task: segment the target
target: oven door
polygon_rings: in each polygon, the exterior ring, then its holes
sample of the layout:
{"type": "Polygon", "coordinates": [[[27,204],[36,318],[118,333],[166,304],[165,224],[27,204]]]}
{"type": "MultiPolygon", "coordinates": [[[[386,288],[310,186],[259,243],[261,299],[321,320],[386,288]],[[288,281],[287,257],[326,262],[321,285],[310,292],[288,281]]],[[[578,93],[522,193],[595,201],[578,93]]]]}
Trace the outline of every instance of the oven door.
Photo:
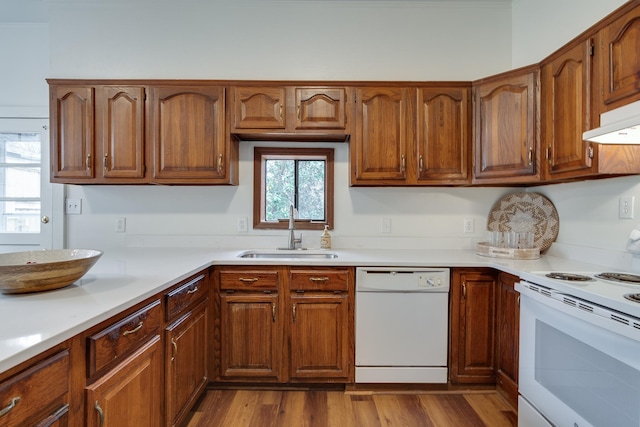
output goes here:
{"type": "Polygon", "coordinates": [[[640,427],[640,333],[638,319],[626,325],[604,315],[602,307],[558,294],[551,290],[522,282],[515,286],[521,294],[520,329],[519,393],[553,425],[577,427],[597,426],[640,427]],[[589,307],[598,309],[590,311],[589,307]]]}

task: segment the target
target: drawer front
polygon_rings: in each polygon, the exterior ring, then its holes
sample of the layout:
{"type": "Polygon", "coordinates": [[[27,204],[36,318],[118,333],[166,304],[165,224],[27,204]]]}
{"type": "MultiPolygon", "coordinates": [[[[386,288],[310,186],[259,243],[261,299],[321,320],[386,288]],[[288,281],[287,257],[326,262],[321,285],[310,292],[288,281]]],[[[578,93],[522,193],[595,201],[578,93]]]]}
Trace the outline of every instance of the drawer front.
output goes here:
{"type": "Polygon", "coordinates": [[[351,270],[347,269],[306,268],[303,269],[293,268],[290,271],[290,289],[295,291],[299,290],[306,291],[348,291],[351,279],[351,270]]]}
{"type": "Polygon", "coordinates": [[[5,426],[34,425],[38,420],[47,416],[53,407],[68,400],[69,379],[69,350],[64,350],[22,372],[0,384],[0,425],[5,426]]]}
{"type": "Polygon", "coordinates": [[[199,300],[203,298],[207,295],[207,274],[199,274],[199,275],[176,288],[165,295],[166,309],[166,320],[169,321],[199,300]]]}
{"type": "Polygon", "coordinates": [[[94,335],[88,337],[89,355],[88,368],[90,377],[120,359],[137,348],[149,337],[158,333],[162,320],[161,306],[159,299],[123,319],[112,324],[94,335]]]}
{"type": "Polygon", "coordinates": [[[246,269],[247,270],[221,270],[219,274],[221,290],[278,290],[279,272],[275,270],[246,269]]]}

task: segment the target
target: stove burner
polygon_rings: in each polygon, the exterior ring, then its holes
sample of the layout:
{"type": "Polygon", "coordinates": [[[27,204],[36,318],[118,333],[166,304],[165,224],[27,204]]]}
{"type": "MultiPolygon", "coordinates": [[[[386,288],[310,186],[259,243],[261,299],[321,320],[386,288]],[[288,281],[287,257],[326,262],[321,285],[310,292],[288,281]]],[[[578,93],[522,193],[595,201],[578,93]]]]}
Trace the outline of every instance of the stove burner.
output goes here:
{"type": "Polygon", "coordinates": [[[595,277],[606,280],[628,284],[640,284],[640,276],[634,274],[624,273],[603,272],[595,275],[595,277]]]}
{"type": "Polygon", "coordinates": [[[631,301],[640,303],[640,294],[638,293],[632,293],[628,294],[625,294],[624,297],[629,300],[631,301]]]}
{"type": "Polygon", "coordinates": [[[590,281],[595,280],[588,276],[577,274],[571,273],[555,272],[551,272],[545,275],[547,277],[560,280],[573,281],[590,281]]]}

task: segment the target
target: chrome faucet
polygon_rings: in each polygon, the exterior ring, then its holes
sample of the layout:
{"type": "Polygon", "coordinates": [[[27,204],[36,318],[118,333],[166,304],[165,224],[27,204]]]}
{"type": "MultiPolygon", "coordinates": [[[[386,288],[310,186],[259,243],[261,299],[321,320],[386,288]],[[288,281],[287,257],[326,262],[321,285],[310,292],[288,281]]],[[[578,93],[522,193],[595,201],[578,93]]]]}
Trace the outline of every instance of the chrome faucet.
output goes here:
{"type": "Polygon", "coordinates": [[[291,250],[296,249],[296,244],[302,245],[302,233],[299,238],[295,238],[295,227],[294,210],[294,206],[290,204],[290,209],[288,229],[289,231],[288,240],[288,244],[287,249],[291,250]]]}

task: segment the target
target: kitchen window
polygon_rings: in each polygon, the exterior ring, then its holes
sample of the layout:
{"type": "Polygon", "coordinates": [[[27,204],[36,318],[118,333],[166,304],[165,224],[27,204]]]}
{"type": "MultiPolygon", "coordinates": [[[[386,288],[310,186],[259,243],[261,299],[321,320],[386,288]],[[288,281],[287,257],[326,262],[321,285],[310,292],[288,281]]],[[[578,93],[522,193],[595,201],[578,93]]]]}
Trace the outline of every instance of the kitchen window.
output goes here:
{"type": "Polygon", "coordinates": [[[286,148],[254,147],[254,199],[253,226],[258,229],[288,229],[289,206],[293,205],[296,213],[296,229],[323,229],[325,224],[333,229],[333,187],[334,153],[332,148],[286,148]]]}

